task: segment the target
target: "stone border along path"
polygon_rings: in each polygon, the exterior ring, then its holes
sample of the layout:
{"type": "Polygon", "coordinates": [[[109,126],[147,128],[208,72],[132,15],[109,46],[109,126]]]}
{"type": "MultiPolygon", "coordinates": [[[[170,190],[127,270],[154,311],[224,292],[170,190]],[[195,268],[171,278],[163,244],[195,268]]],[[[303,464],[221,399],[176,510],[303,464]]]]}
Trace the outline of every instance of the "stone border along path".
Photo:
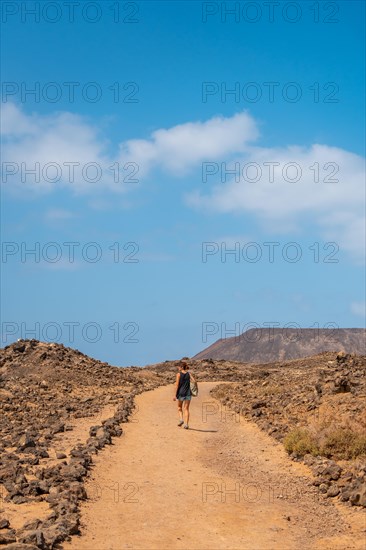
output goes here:
{"type": "MultiPolygon", "coordinates": [[[[113,417],[113,415],[117,408],[117,405],[105,405],[100,412],[93,416],[74,419],[69,421],[68,425],[72,426],[72,430],[57,434],[53,437],[52,444],[48,451],[50,459],[43,459],[39,465],[34,467],[34,471],[41,470],[46,467],[55,466],[61,463],[57,457],[57,453],[62,453],[69,457],[71,450],[77,445],[88,439],[91,425],[95,425],[113,417]]],[[[16,529],[21,529],[26,521],[31,521],[36,517],[44,520],[50,512],[49,506],[46,501],[26,503],[20,505],[10,502],[6,502],[6,515],[9,520],[12,527],[16,529]]]]}
{"type": "Polygon", "coordinates": [[[89,499],[81,503],[81,534],[62,544],[65,550],[186,549],[269,550],[321,549],[326,550],[365,550],[365,515],[362,509],[351,509],[325,500],[311,484],[313,476],[305,465],[291,461],[282,445],[263,432],[254,424],[241,417],[223,415],[219,412],[211,413],[219,408],[209,392],[218,382],[200,383],[200,396],[192,401],[191,430],[177,428],[176,404],[172,401],[173,385],[165,386],[138,395],[135,399],[138,409],[133,421],[124,425],[124,437],[115,439],[112,445],[93,458],[92,474],[84,482],[89,499]]]}
{"type": "Polygon", "coordinates": [[[92,454],[95,454],[106,445],[112,443],[112,436],[120,436],[123,431],[119,424],[127,422],[135,407],[133,392],[122,397],[122,403],[112,408],[114,415],[104,420],[104,414],[110,415],[111,406],[107,405],[95,416],[76,419],[71,424],[75,424],[74,431],[66,432],[61,437],[55,438],[56,445],[62,443],[62,450],[67,452],[69,460],[55,460],[56,450],[47,462],[43,461],[38,470],[40,480],[52,480],[52,486],[43,502],[33,502],[17,505],[5,502],[3,511],[5,516],[10,522],[10,530],[6,528],[0,530],[0,543],[4,543],[3,537],[18,541],[5,547],[9,550],[27,550],[53,548],[61,543],[70,536],[79,532],[79,502],[87,497],[84,485],[84,480],[92,463],[92,454]],[[81,442],[85,438],[90,435],[85,444],[81,442]],[[91,427],[94,422],[98,423],[91,427]]]}

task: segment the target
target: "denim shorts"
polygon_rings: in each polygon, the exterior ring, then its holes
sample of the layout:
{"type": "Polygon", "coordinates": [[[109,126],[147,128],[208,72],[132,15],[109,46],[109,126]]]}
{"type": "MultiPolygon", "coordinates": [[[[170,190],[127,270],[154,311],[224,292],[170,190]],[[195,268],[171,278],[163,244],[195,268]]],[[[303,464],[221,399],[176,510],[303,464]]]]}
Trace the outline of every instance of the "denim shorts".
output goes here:
{"type": "Polygon", "coordinates": [[[179,401],[190,400],[191,400],[191,396],[178,396],[177,398],[179,401]]]}

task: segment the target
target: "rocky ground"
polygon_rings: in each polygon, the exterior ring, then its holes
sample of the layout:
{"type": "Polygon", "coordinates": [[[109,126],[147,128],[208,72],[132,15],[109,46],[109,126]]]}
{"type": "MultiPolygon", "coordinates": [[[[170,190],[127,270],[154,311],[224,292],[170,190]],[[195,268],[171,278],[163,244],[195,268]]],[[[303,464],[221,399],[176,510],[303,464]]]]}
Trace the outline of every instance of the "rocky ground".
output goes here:
{"type": "MultiPolygon", "coordinates": [[[[0,351],[0,544],[11,550],[51,549],[59,547],[63,540],[79,532],[79,501],[87,498],[83,480],[89,476],[93,456],[123,433],[121,425],[134,413],[134,395],[174,382],[178,361],[168,361],[143,368],[133,367],[120,369],[101,362],[60,344],[48,344],[32,340],[21,340],[0,351]]],[[[350,430],[356,425],[359,432],[365,433],[364,400],[366,393],[365,369],[366,358],[329,353],[302,360],[262,365],[245,364],[226,361],[188,360],[199,381],[226,381],[214,390],[214,396],[228,406],[250,418],[275,438],[286,443],[286,438],[292,431],[308,424],[315,430],[319,422],[338,422],[338,427],[350,430]]],[[[303,460],[312,467],[316,477],[314,481],[322,494],[355,505],[366,506],[365,457],[358,449],[356,458],[334,455],[328,448],[328,456],[302,453],[301,446],[291,454],[295,460],[303,460]]],[[[293,445],[299,443],[296,438],[286,444],[293,445]]]]}
{"type": "Polygon", "coordinates": [[[284,363],[273,363],[259,366],[257,370],[248,372],[246,379],[239,383],[218,385],[212,392],[224,405],[253,420],[266,432],[283,443],[294,460],[302,461],[309,466],[315,475],[314,484],[325,497],[338,499],[352,505],[366,507],[366,418],[365,414],[366,380],[365,374],[366,357],[332,353],[324,353],[316,356],[284,363]]]}
{"type": "Polygon", "coordinates": [[[0,448],[0,544],[16,543],[8,548],[26,548],[25,543],[33,548],[52,548],[71,534],[77,533],[79,526],[78,501],[86,498],[83,482],[92,461],[92,456],[122,432],[121,423],[126,422],[133,409],[133,396],[143,391],[149,390],[165,383],[166,376],[147,372],[139,368],[120,369],[90,358],[77,351],[58,344],[47,344],[32,340],[15,342],[0,352],[0,430],[2,434],[0,448]],[[66,445],[62,443],[75,428],[79,419],[95,416],[109,404],[114,415],[90,428],[85,441],[77,443],[65,453],[66,445]],[[27,506],[43,515],[42,519],[33,519],[16,530],[3,512],[13,509],[15,505],[19,506],[19,512],[26,516],[27,506]]]}

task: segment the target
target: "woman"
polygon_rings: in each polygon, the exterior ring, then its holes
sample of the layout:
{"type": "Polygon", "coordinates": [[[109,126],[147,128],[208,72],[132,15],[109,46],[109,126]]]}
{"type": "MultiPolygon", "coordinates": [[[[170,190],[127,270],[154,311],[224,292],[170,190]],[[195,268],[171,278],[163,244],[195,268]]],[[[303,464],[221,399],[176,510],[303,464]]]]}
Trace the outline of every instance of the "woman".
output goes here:
{"type": "Polygon", "coordinates": [[[181,427],[184,423],[184,429],[189,429],[189,409],[191,397],[190,384],[190,380],[196,382],[193,376],[189,372],[189,365],[183,361],[178,364],[179,371],[176,376],[175,391],[175,396],[173,397],[173,401],[178,400],[178,411],[180,419],[178,423],[178,427],[181,427]]]}

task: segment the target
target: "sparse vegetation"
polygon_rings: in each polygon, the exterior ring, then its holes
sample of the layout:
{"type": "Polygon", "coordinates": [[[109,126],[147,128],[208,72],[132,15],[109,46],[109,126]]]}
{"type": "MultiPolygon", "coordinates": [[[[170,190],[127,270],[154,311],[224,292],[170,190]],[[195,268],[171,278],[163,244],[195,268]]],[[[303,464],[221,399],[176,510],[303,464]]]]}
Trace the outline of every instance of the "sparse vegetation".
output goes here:
{"type": "Polygon", "coordinates": [[[338,428],[329,431],[325,434],[321,430],[315,435],[306,429],[296,428],[287,434],[284,440],[284,444],[286,451],[290,453],[294,452],[302,456],[308,453],[314,456],[324,456],[328,458],[349,460],[361,457],[366,457],[366,434],[361,432],[354,431],[350,429],[338,428]]]}
{"type": "Polygon", "coordinates": [[[239,410],[243,416],[257,423],[257,425],[283,444],[287,452],[297,460],[303,459],[313,472],[322,487],[321,492],[332,498],[339,495],[340,500],[349,502],[353,505],[366,506],[366,418],[365,414],[366,370],[366,356],[351,355],[341,352],[336,354],[325,352],[317,356],[300,359],[285,363],[280,362],[258,366],[257,370],[247,371],[247,378],[240,383],[220,385],[212,391],[213,396],[219,399],[227,407],[239,410]]]}
{"type": "Polygon", "coordinates": [[[267,384],[260,389],[259,393],[261,393],[264,395],[268,395],[283,394],[284,392],[284,390],[282,386],[273,384],[267,384]]]}
{"type": "Polygon", "coordinates": [[[296,428],[287,434],[284,440],[284,444],[286,451],[290,453],[294,452],[302,456],[308,453],[315,456],[320,454],[317,444],[315,439],[309,431],[305,429],[296,428]]]}
{"type": "Polygon", "coordinates": [[[347,429],[337,429],[327,434],[327,435],[321,449],[321,454],[327,457],[331,457],[348,460],[360,457],[366,457],[366,434],[357,432],[347,429]]]}

